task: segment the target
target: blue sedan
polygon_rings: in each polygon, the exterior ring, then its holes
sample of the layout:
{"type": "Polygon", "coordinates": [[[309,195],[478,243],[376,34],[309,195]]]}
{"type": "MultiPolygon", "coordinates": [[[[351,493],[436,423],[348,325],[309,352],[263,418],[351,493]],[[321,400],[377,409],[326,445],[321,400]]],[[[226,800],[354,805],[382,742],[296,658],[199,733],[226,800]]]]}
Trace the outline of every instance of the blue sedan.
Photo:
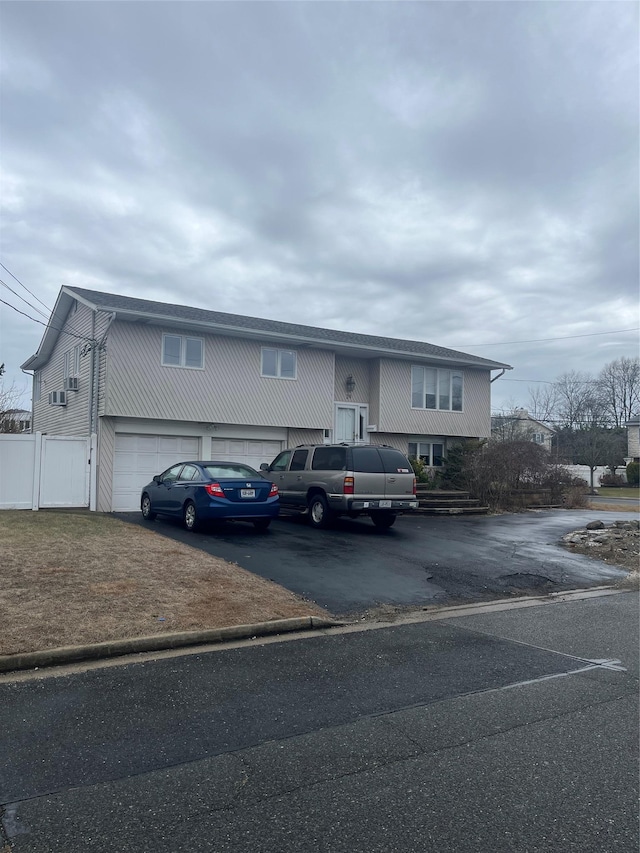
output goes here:
{"type": "Polygon", "coordinates": [[[145,520],[152,521],[158,514],[181,518],[187,530],[194,530],[200,521],[223,520],[247,520],[260,530],[266,530],[279,512],[279,501],[278,488],[254,469],[241,463],[209,461],[194,461],[175,464],[161,474],[154,476],[153,481],[143,488],[141,499],[141,511],[145,520]]]}

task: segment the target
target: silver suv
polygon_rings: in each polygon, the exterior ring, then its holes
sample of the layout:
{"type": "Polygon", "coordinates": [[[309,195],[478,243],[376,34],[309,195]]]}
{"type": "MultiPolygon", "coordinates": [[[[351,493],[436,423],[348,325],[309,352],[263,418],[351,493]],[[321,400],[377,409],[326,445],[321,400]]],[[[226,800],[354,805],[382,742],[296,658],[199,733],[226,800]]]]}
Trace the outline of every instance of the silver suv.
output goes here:
{"type": "Polygon", "coordinates": [[[416,480],[410,462],[399,450],[386,446],[351,446],[346,444],[318,445],[302,445],[282,451],[270,464],[263,463],[260,468],[264,475],[278,486],[281,507],[307,514],[312,527],[325,528],[335,516],[344,515],[354,518],[362,514],[369,515],[376,527],[386,529],[394,524],[397,513],[417,509],[416,480]]]}

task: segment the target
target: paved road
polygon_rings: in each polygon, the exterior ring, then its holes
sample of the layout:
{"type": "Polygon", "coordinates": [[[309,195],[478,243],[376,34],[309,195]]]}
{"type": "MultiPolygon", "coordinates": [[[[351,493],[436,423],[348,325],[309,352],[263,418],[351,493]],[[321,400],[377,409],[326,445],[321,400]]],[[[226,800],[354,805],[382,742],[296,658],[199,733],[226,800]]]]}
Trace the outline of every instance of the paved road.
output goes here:
{"type": "Polygon", "coordinates": [[[246,644],[242,647],[68,672],[54,677],[37,673],[0,679],[0,789],[5,839],[13,853],[255,853],[372,853],[437,851],[515,853],[637,853],[638,596],[625,593],[587,600],[350,633],[336,632],[286,642],[246,644]]]}
{"type": "MultiPolygon", "coordinates": [[[[402,516],[391,530],[380,532],[367,520],[339,519],[334,530],[313,530],[301,518],[279,519],[266,534],[257,533],[251,526],[242,523],[222,525],[202,533],[186,533],[178,522],[157,519],[152,528],[163,535],[191,544],[274,581],[323,606],[336,615],[345,615],[386,604],[407,606],[493,599],[526,592],[545,592],[611,583],[624,578],[625,572],[601,562],[569,552],[558,544],[562,535],[597,518],[612,522],[621,514],[558,510],[497,516],[454,517],[402,516]]],[[[136,524],[144,524],[139,513],[126,513],[119,516],[136,524]]]]}

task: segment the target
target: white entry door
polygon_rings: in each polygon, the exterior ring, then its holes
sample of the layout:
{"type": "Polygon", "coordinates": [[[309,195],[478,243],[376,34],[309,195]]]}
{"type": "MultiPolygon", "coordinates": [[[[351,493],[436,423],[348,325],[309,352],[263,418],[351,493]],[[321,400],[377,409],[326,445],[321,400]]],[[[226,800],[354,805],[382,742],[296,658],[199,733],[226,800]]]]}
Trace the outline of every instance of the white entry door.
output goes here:
{"type": "Polygon", "coordinates": [[[367,432],[368,418],[368,406],[359,404],[349,404],[337,403],[335,407],[335,442],[342,442],[362,444],[369,443],[369,433],[367,432]]]}

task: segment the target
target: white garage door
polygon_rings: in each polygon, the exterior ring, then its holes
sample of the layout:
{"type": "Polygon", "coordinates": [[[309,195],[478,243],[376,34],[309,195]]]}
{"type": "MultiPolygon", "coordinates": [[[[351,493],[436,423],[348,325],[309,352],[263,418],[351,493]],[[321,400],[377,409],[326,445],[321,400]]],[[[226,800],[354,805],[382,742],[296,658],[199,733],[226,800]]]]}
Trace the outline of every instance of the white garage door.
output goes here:
{"type": "Polygon", "coordinates": [[[115,448],[112,505],[113,511],[130,511],[140,509],[140,494],[143,487],[152,480],[153,476],[162,472],[172,465],[183,460],[200,458],[200,441],[197,437],[123,434],[115,433],[115,448]]]}
{"type": "Polygon", "coordinates": [[[258,471],[262,462],[270,463],[275,458],[282,448],[282,443],[278,441],[269,441],[234,439],[211,439],[211,460],[244,462],[258,471]]]}
{"type": "MultiPolygon", "coordinates": [[[[175,463],[188,459],[196,460],[201,458],[199,437],[170,436],[115,433],[115,448],[112,507],[114,511],[133,511],[139,509],[141,489],[157,474],[162,472],[175,463]]],[[[243,462],[258,470],[261,462],[271,462],[283,447],[280,441],[264,441],[252,439],[215,439],[211,440],[210,460],[243,462]]]]}

